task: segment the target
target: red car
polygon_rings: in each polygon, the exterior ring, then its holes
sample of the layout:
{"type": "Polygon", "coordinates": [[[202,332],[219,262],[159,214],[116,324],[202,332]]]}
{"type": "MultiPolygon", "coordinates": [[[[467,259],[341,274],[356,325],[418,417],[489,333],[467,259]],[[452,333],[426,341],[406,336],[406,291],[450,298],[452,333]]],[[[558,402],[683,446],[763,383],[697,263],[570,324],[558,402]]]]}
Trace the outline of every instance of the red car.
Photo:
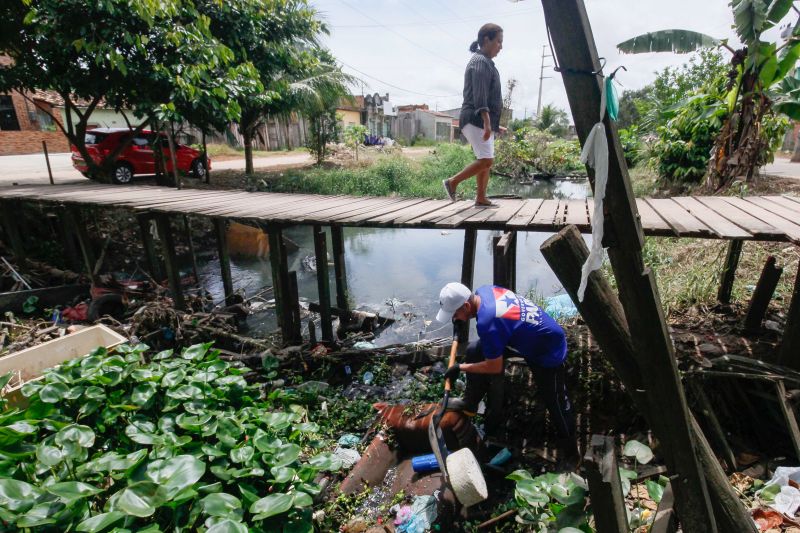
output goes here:
{"type": "MultiPolygon", "coordinates": [[[[158,143],[162,148],[167,172],[172,172],[172,164],[166,135],[143,130],[132,140],[131,144],[120,153],[114,167],[113,179],[115,183],[122,184],[130,183],[135,175],[143,174],[151,175],[156,173],[154,145],[158,143]]],[[[93,160],[99,165],[103,157],[115,149],[129,132],[128,128],[98,128],[86,131],[85,138],[86,148],[93,160]]],[[[185,145],[175,144],[178,170],[199,179],[205,178],[207,171],[211,168],[209,158],[204,164],[201,152],[185,145]]],[[[71,148],[73,166],[88,178],[88,164],[73,144],[71,148]]]]}

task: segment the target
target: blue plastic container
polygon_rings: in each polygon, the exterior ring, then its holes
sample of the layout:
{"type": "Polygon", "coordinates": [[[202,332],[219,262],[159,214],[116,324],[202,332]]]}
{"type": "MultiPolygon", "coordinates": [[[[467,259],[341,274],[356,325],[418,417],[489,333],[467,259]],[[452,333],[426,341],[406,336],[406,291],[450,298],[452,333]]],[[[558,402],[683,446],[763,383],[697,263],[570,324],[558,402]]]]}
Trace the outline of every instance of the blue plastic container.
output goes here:
{"type": "Polygon", "coordinates": [[[435,455],[431,453],[426,455],[418,456],[412,458],[412,468],[414,472],[421,473],[435,471],[440,469],[438,462],[435,455]]]}

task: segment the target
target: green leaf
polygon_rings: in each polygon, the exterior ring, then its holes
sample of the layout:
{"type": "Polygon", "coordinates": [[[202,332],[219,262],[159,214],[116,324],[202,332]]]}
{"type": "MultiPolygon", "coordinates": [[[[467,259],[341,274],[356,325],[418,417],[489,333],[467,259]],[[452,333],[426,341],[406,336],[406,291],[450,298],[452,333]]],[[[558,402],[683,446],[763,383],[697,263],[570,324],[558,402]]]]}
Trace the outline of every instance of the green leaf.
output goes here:
{"type": "Polygon", "coordinates": [[[181,356],[183,359],[192,360],[198,360],[203,358],[214,343],[207,343],[203,344],[198,344],[191,346],[182,352],[181,356]]]}
{"type": "Polygon", "coordinates": [[[765,486],[758,494],[761,499],[768,503],[774,502],[776,496],[781,492],[781,486],[776,483],[769,485],[765,486]]]}
{"type": "Polygon", "coordinates": [[[538,484],[532,480],[524,479],[517,482],[515,490],[515,497],[518,501],[520,500],[529,506],[537,508],[546,505],[550,500],[549,496],[544,492],[543,492],[538,484]]]}
{"type": "Polygon", "coordinates": [[[295,414],[283,412],[270,412],[262,415],[261,419],[270,427],[276,430],[282,430],[288,428],[296,418],[295,414]]]}
{"type": "Polygon", "coordinates": [[[230,456],[231,460],[235,463],[245,463],[249,462],[253,458],[255,451],[252,446],[244,446],[239,448],[235,448],[230,452],[230,456]]]}
{"type": "Polygon", "coordinates": [[[64,504],[57,502],[47,502],[38,504],[33,507],[24,515],[17,519],[16,526],[23,528],[36,528],[42,526],[57,523],[53,516],[64,508],[64,504]]]}
{"type": "Polygon", "coordinates": [[[513,472],[505,478],[514,481],[518,481],[526,479],[528,480],[533,479],[531,475],[528,471],[520,469],[513,472]]]}
{"type": "MultiPolygon", "coordinates": [[[[159,352],[152,357],[153,362],[154,361],[158,361],[170,358],[173,354],[173,350],[172,349],[168,349],[163,351],[159,352]]],[[[143,43],[146,37],[147,36],[142,36],[143,43]]]]}
{"type": "Polygon", "coordinates": [[[653,453],[649,446],[635,440],[628,440],[623,449],[623,454],[628,457],[634,457],[639,464],[648,464],[653,458],[653,453]]]}
{"type": "Polygon", "coordinates": [[[180,383],[185,379],[186,375],[186,371],[182,368],[178,368],[171,371],[164,375],[161,382],[162,387],[172,388],[180,383]]]}
{"type": "Polygon", "coordinates": [[[114,524],[126,516],[126,514],[118,511],[113,511],[105,513],[99,514],[85,520],[77,526],[76,530],[80,532],[91,533],[98,533],[114,524]]]}
{"type": "Polygon", "coordinates": [[[780,22],[783,17],[789,12],[793,4],[793,0],[772,0],[772,1],[767,12],[767,19],[774,24],[780,22]]]}
{"type": "Polygon", "coordinates": [[[227,517],[233,512],[242,507],[241,501],[234,496],[226,493],[213,493],[204,497],[200,502],[203,510],[207,515],[219,517],[227,517]]]}
{"type": "Polygon", "coordinates": [[[292,468],[284,467],[274,467],[270,469],[274,482],[279,483],[287,483],[293,480],[296,474],[296,470],[292,468]]]}
{"type": "Polygon", "coordinates": [[[166,395],[171,398],[179,400],[183,400],[202,399],[204,396],[203,391],[198,387],[191,385],[182,385],[178,387],[167,391],[166,395]]]}
{"type": "Polygon", "coordinates": [[[118,510],[132,516],[141,517],[148,517],[155,513],[155,510],[167,501],[166,490],[162,487],[155,483],[147,481],[133,483],[112,496],[109,502],[111,510],[118,510]]]}
{"type": "Polygon", "coordinates": [[[228,519],[225,519],[206,529],[206,533],[248,533],[248,527],[241,522],[228,519]]]}
{"type": "Polygon", "coordinates": [[[95,441],[95,434],[93,430],[87,426],[76,424],[71,424],[66,426],[56,433],[55,440],[56,443],[63,446],[68,443],[74,443],[84,448],[88,448],[93,446],[95,441]]]}
{"type": "Polygon", "coordinates": [[[41,493],[39,489],[25,482],[13,479],[0,479],[0,507],[4,507],[11,511],[21,511],[29,508],[32,504],[34,499],[41,493]]]}
{"type": "Polygon", "coordinates": [[[302,450],[300,446],[292,443],[282,445],[272,457],[270,461],[271,466],[277,467],[289,465],[297,460],[302,450]]]}
{"type": "Polygon", "coordinates": [[[648,493],[650,497],[655,503],[659,503],[661,500],[663,495],[664,489],[660,484],[652,480],[647,480],[645,483],[648,493]]]}
{"type": "Polygon", "coordinates": [[[212,420],[213,416],[209,414],[194,416],[185,414],[181,414],[176,417],[176,424],[180,427],[187,430],[196,432],[202,430],[203,426],[212,420]]]}
{"type": "Polygon", "coordinates": [[[303,423],[294,426],[295,430],[305,433],[319,433],[319,424],[312,422],[307,422],[303,423]]]}
{"type": "Polygon", "coordinates": [[[149,464],[146,473],[148,478],[163,486],[167,494],[171,497],[175,494],[191,486],[198,481],[202,477],[206,470],[206,464],[202,461],[191,455],[181,455],[159,462],[157,461],[149,464]]]}
{"type": "Polygon", "coordinates": [[[293,499],[293,495],[282,493],[271,494],[254,502],[249,509],[250,513],[258,515],[253,520],[261,520],[287,511],[292,507],[293,499]]]}
{"type": "MultiPolygon", "coordinates": [[[[330,453],[326,452],[317,455],[309,459],[308,464],[322,471],[339,471],[342,467],[342,461],[330,453]]],[[[277,464],[274,466],[282,466],[277,464]]]]}
{"type": "Polygon", "coordinates": [[[103,492],[103,490],[88,484],[76,481],[64,481],[46,487],[47,491],[65,500],[69,501],[88,497],[103,492]]]}
{"type": "Polygon", "coordinates": [[[134,388],[131,394],[131,402],[136,405],[143,406],[148,403],[157,391],[157,386],[151,382],[146,382],[138,385],[134,388]]]}
{"type": "Polygon", "coordinates": [[[623,53],[635,54],[656,52],[689,53],[699,49],[717,46],[720,41],[714,37],[694,31],[675,29],[671,29],[646,33],[632,38],[617,45],[618,50],[623,53]]]}
{"type": "Polygon", "coordinates": [[[293,506],[301,508],[306,507],[311,507],[313,504],[313,500],[311,496],[307,493],[298,491],[294,493],[293,498],[293,506]]]}
{"type": "Polygon", "coordinates": [[[39,391],[39,396],[42,401],[46,403],[57,403],[63,400],[69,391],[68,385],[58,382],[45,384],[39,391]]]}
{"type": "Polygon", "coordinates": [[[49,467],[56,466],[65,458],[66,454],[60,448],[44,444],[37,445],[36,455],[37,459],[43,464],[49,467]]]}

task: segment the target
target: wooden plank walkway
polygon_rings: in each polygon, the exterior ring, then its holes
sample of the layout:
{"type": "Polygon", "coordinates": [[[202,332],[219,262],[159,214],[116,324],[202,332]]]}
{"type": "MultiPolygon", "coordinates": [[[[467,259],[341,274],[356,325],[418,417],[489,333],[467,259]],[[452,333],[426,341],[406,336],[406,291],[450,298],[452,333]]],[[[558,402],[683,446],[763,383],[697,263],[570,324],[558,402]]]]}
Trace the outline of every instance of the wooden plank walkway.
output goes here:
{"type": "MultiPolygon", "coordinates": [[[[21,200],[46,204],[129,209],[139,213],[187,214],[277,224],[329,225],[416,228],[475,228],[480,229],[554,232],[569,224],[575,224],[583,232],[591,232],[592,200],[554,199],[498,199],[499,207],[494,209],[475,208],[471,201],[450,202],[441,200],[415,198],[331,196],[225,190],[176,189],[156,186],[117,186],[92,183],[72,185],[45,185],[0,187],[0,200],[21,200]]],[[[738,239],[782,241],[800,244],[800,198],[785,196],[758,196],[749,198],[725,197],[681,197],[665,199],[636,199],[643,228],[646,235],[693,237],[713,239],[738,239]]]]}

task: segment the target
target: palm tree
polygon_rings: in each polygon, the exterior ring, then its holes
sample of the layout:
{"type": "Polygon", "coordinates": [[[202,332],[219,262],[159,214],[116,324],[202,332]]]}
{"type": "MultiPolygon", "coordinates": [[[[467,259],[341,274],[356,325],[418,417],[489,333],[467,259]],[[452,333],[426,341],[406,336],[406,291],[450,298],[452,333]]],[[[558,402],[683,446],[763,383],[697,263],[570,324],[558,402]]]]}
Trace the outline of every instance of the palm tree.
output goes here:
{"type": "Polygon", "coordinates": [[[568,117],[565,111],[549,103],[543,107],[540,113],[536,118],[534,122],[534,127],[540,130],[545,131],[559,137],[565,136],[568,130],[568,117]]]}
{"type": "Polygon", "coordinates": [[[764,161],[764,154],[769,151],[768,140],[762,132],[763,121],[775,112],[781,112],[794,119],[800,119],[800,105],[787,98],[780,98],[775,90],[794,68],[800,54],[800,18],[782,44],[762,41],[763,33],[781,22],[794,7],[792,0],[731,0],[737,35],[744,45],[743,49],[735,50],[724,41],[701,33],[677,29],[657,31],[641,35],[618,44],[618,49],[624,53],[664,52],[689,53],[705,47],[722,46],[732,53],[730,79],[725,97],[728,113],[713,148],[706,180],[707,187],[716,190],[721,189],[735,178],[744,176],[748,181],[764,161]]]}

